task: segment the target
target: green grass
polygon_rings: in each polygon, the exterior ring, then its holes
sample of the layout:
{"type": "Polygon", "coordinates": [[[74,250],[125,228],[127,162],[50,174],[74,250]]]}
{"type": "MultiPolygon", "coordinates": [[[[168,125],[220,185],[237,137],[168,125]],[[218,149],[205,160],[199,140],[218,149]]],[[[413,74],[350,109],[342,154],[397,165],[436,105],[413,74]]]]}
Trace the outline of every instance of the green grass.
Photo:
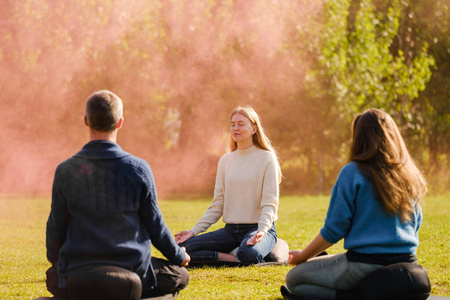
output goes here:
{"type": "MultiPolygon", "coordinates": [[[[0,299],[32,299],[42,296],[50,296],[45,287],[45,272],[49,265],[45,257],[45,227],[50,207],[50,199],[29,199],[1,197],[0,205],[0,299]]],[[[282,299],[279,290],[290,267],[286,266],[270,267],[210,268],[189,269],[191,276],[190,286],[180,294],[179,299],[282,299]]],[[[420,232],[421,242],[418,255],[421,264],[428,270],[432,284],[432,295],[450,296],[450,228],[450,203],[448,197],[441,196],[433,197],[429,196],[423,208],[424,212],[424,222],[420,232]]],[[[323,223],[328,204],[329,197],[284,197],[280,199],[279,219],[276,224],[279,237],[287,241],[291,249],[302,249],[316,235],[323,223]]],[[[189,200],[172,200],[160,201],[160,206],[166,221],[173,233],[190,228],[209,206],[210,198],[197,201],[189,200]]],[[[339,253],[343,251],[342,241],[329,249],[329,253],[339,253]]],[[[221,228],[224,224],[215,224],[212,229],[221,228]]],[[[161,256],[154,248],[154,255],[161,256]]]]}

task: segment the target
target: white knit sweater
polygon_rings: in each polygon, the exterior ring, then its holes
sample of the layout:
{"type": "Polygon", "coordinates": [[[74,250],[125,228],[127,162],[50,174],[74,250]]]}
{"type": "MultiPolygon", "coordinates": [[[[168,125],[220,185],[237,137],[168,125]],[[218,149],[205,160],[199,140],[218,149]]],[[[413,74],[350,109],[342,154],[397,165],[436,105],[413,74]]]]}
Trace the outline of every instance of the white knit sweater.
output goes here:
{"type": "Polygon", "coordinates": [[[277,212],[279,200],[279,194],[278,173],[276,159],[271,152],[253,146],[245,150],[238,150],[225,154],[219,161],[215,185],[214,197],[211,204],[203,216],[198,221],[191,230],[196,235],[207,230],[211,225],[215,223],[223,216],[223,221],[228,224],[248,224],[257,223],[259,231],[267,232],[277,218],[277,212]]]}

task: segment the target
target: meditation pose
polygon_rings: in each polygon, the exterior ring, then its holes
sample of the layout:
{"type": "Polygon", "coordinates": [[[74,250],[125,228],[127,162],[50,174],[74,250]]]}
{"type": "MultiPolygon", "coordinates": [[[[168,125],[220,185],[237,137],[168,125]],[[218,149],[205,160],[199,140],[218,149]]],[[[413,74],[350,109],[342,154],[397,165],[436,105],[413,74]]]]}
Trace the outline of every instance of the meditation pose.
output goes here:
{"type": "Polygon", "coordinates": [[[214,197],[211,204],[203,216],[197,222],[192,229],[179,232],[175,235],[177,243],[186,248],[193,262],[200,263],[211,263],[219,261],[238,262],[253,264],[263,262],[277,241],[277,235],[274,223],[277,219],[277,213],[279,198],[279,184],[281,180],[281,172],[277,156],[269,140],[265,134],[259,117],[252,107],[238,107],[231,113],[230,134],[230,152],[222,156],[218,164],[215,186],[214,197]],[[222,217],[226,224],[224,228],[203,234],[210,226],[218,221],[222,217]],[[236,255],[229,253],[238,247],[236,255]]]}
{"type": "MultiPolygon", "coordinates": [[[[124,151],[116,142],[118,131],[124,123],[122,99],[110,91],[100,91],[91,95],[86,102],[85,124],[89,127],[90,141],[77,154],[63,162],[56,169],[53,185],[51,211],[48,219],[46,234],[47,257],[52,265],[47,272],[47,289],[58,298],[72,297],[69,283],[72,274],[77,274],[77,270],[91,266],[103,266],[107,276],[109,266],[122,268],[138,275],[138,283],[142,285],[142,296],[150,297],[176,293],[188,285],[189,275],[184,267],[188,265],[190,257],[175,241],[161,214],[158,204],[155,184],[151,169],[147,162],[124,151]],[[169,261],[151,257],[151,247],[152,243],[169,261]]],[[[117,287],[116,283],[111,283],[111,290],[117,287]]],[[[83,299],[97,298],[83,295],[83,299]]],[[[83,292],[81,288],[73,292],[83,292]]],[[[100,294],[107,291],[96,291],[100,294]]]]}
{"type": "Polygon", "coordinates": [[[339,299],[339,292],[359,289],[359,285],[368,275],[387,266],[399,263],[418,264],[416,255],[419,242],[418,233],[422,220],[420,201],[428,189],[425,179],[412,160],[394,120],[386,113],[377,109],[370,109],[354,118],[352,129],[352,141],[350,150],[349,163],[342,168],[333,189],[324,225],[313,241],[303,250],[290,251],[290,264],[295,265],[286,275],[286,285],[281,288],[282,295],[294,299],[339,299]],[[344,238],[344,248],[349,251],[341,254],[313,257],[339,241],[344,238]]]}

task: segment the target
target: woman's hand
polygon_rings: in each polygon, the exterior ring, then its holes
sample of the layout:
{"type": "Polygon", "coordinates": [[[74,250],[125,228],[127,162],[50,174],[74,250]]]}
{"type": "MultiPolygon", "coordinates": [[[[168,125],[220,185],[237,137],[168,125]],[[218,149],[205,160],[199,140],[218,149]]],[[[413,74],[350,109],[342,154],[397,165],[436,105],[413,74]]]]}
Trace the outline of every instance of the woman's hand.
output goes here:
{"type": "Polygon", "coordinates": [[[177,244],[180,244],[186,241],[195,236],[193,232],[189,230],[185,230],[173,235],[175,236],[175,240],[177,244]]]}
{"type": "Polygon", "coordinates": [[[247,245],[254,245],[262,240],[262,239],[266,234],[266,233],[262,231],[258,231],[257,233],[247,240],[247,245]]]}
{"type": "Polygon", "coordinates": [[[311,243],[303,250],[295,250],[289,251],[289,264],[293,265],[297,265],[301,263],[305,262],[311,258],[312,258],[329,248],[333,244],[325,240],[320,233],[319,233],[311,243]]]}
{"type": "Polygon", "coordinates": [[[288,259],[289,264],[293,265],[297,265],[305,261],[306,261],[303,257],[303,255],[301,255],[303,251],[301,250],[293,250],[289,251],[289,261],[288,259]]]}

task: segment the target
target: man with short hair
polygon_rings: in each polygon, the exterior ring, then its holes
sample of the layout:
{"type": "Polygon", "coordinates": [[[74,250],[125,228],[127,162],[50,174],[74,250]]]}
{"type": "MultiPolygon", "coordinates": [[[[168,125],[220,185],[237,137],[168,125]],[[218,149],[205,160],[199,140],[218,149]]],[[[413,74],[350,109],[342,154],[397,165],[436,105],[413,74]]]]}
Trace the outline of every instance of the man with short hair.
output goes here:
{"type": "Polygon", "coordinates": [[[86,106],[85,124],[89,127],[90,141],[77,154],[63,162],[57,167],[53,185],[51,210],[47,223],[46,237],[47,257],[53,266],[47,271],[47,289],[57,297],[67,297],[67,278],[70,272],[87,265],[111,265],[130,270],[138,274],[142,282],[142,296],[149,297],[176,293],[187,286],[189,279],[188,271],[183,267],[188,265],[190,258],[183,248],[177,245],[161,214],[158,204],[155,184],[151,169],[147,162],[126,152],[116,143],[118,130],[124,125],[122,100],[112,92],[104,90],[93,94],[87,99],[86,106]],[[169,261],[153,258],[150,253],[152,243],[169,261]]]}

